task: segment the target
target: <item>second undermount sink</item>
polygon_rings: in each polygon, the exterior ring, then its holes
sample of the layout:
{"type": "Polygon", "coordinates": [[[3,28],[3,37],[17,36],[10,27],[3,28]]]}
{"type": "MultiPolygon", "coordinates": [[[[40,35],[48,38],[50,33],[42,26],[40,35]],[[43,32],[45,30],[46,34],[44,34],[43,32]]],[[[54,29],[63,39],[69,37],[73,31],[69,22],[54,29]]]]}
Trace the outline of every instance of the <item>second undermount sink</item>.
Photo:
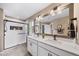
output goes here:
{"type": "Polygon", "coordinates": [[[66,45],[69,46],[67,45],[74,46],[75,44],[75,40],[66,38],[56,38],[56,40],[53,39],[55,38],[47,38],[42,40],[44,41],[51,44],[55,44],[59,45],[57,44],[62,45],[66,45]]]}
{"type": "Polygon", "coordinates": [[[43,41],[48,42],[54,44],[60,44],[65,45],[63,44],[72,45],[73,44],[73,40],[66,39],[60,38],[62,39],[53,40],[55,39],[46,39],[43,41]]]}

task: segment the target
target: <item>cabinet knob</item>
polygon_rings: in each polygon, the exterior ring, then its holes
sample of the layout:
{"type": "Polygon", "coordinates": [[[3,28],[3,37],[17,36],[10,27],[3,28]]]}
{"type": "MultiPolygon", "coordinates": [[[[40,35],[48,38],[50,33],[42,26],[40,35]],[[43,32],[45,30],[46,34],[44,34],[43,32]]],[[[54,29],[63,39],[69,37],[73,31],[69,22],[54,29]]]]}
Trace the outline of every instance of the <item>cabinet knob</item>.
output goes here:
{"type": "Polygon", "coordinates": [[[52,56],[52,54],[48,53],[48,56],[52,56]]]}
{"type": "Polygon", "coordinates": [[[32,46],[32,43],[30,43],[30,46],[32,46]]]}

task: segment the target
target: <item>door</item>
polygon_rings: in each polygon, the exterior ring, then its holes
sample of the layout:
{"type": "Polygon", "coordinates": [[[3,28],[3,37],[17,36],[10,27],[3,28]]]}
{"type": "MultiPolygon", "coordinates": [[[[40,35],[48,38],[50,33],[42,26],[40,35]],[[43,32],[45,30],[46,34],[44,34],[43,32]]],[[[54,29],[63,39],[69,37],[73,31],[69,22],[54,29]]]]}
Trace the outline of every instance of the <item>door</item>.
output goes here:
{"type": "Polygon", "coordinates": [[[27,32],[25,31],[27,31],[25,26],[27,25],[24,24],[18,24],[19,27],[20,25],[19,30],[17,30],[18,42],[20,44],[26,42],[26,38],[27,32]]]}
{"type": "Polygon", "coordinates": [[[26,42],[26,35],[24,27],[25,24],[18,23],[6,21],[5,24],[5,49],[19,44],[26,42]]]}

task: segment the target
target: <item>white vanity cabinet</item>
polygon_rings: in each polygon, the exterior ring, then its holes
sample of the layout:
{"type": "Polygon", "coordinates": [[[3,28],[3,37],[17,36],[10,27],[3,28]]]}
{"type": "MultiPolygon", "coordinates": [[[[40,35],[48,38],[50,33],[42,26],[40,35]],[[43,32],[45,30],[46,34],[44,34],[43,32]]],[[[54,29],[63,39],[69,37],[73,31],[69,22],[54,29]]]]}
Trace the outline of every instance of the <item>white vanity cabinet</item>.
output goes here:
{"type": "Polygon", "coordinates": [[[32,43],[32,54],[33,56],[37,56],[37,44],[33,42],[32,43]]]}
{"type": "MultiPolygon", "coordinates": [[[[53,54],[51,55],[53,56],[75,56],[76,54],[71,53],[67,51],[57,48],[53,46],[49,45],[45,43],[40,42],[39,41],[38,46],[40,46],[47,50],[51,52],[49,55],[53,54]]],[[[39,52],[41,49],[38,49],[38,53],[39,52]]],[[[43,50],[44,49],[42,49],[42,50],[43,50]]],[[[40,55],[40,54],[39,53],[39,55],[40,55]]]]}
{"type": "Polygon", "coordinates": [[[27,50],[34,56],[78,56],[76,54],[69,52],[65,50],[61,49],[49,44],[46,42],[46,43],[42,41],[38,41],[36,38],[36,40],[32,38],[28,38],[28,40],[27,44],[28,42],[27,46],[27,50]]]}
{"type": "Polygon", "coordinates": [[[30,53],[34,56],[37,56],[37,41],[34,40],[30,38],[28,38],[27,47],[27,49],[29,52],[30,53]]]}

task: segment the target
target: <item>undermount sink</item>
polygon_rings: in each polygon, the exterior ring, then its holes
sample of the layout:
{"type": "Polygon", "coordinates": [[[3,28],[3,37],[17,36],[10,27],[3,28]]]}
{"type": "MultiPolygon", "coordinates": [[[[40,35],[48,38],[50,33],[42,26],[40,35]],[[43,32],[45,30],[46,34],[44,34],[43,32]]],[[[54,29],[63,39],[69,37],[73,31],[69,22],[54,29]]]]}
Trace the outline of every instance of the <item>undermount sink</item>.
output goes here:
{"type": "Polygon", "coordinates": [[[55,44],[60,44],[64,45],[65,44],[72,45],[73,43],[74,42],[69,42],[65,40],[58,40],[50,39],[46,39],[43,41],[48,42],[55,44]]]}
{"type": "MultiPolygon", "coordinates": [[[[58,45],[62,46],[60,45],[65,46],[69,47],[68,46],[74,47],[78,44],[75,44],[74,40],[73,40],[62,38],[57,39],[57,40],[47,38],[42,40],[50,44],[58,45]]],[[[78,45],[78,47],[79,47],[79,46],[78,45]]]]}
{"type": "Polygon", "coordinates": [[[56,40],[51,39],[48,39],[44,40],[44,41],[56,44],[62,44],[62,43],[56,40]]]}

